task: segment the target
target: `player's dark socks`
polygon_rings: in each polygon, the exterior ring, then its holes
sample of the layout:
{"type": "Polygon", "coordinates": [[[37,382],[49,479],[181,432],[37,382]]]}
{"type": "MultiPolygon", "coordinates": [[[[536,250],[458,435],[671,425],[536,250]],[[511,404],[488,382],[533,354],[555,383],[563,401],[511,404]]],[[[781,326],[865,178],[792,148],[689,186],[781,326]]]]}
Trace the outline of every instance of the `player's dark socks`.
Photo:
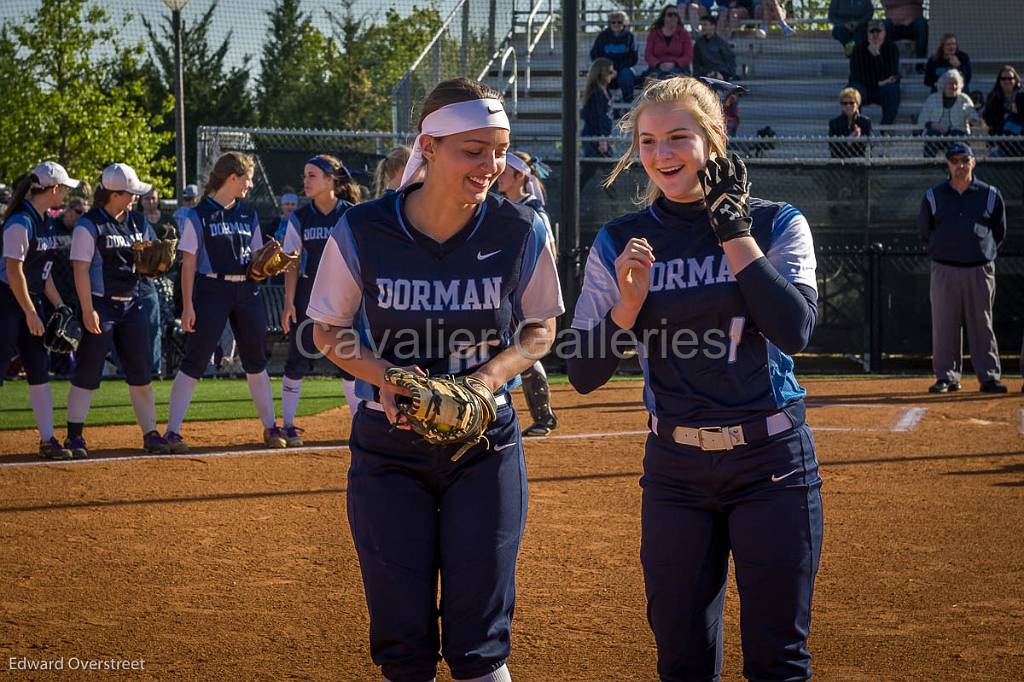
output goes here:
{"type": "Polygon", "coordinates": [[[67,438],[70,439],[81,437],[83,433],[84,425],[83,423],[79,423],[67,422],[67,438]]]}

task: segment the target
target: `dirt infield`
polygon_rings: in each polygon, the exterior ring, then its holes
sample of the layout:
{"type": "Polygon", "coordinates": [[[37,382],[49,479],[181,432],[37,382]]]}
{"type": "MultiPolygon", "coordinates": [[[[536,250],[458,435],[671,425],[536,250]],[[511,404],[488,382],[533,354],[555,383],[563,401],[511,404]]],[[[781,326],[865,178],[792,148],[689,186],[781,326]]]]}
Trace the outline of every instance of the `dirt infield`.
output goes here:
{"type": "MultiPolygon", "coordinates": [[[[68,670],[74,660],[143,659],[144,671],[131,674],[154,678],[379,680],[368,656],[366,610],[345,508],[347,410],[341,409],[303,420],[312,449],[290,453],[221,454],[256,449],[260,428],[250,421],[186,424],[189,440],[215,454],[128,459],[141,436],[135,427],[108,427],[87,432],[97,462],[36,464],[34,432],[0,433],[0,669],[65,658],[64,679],[86,675],[68,670]]],[[[810,642],[818,680],[1020,680],[1024,661],[1024,402],[1015,381],[1008,396],[979,395],[972,380],[959,395],[929,396],[927,378],[892,380],[808,380],[811,426],[816,427],[827,525],[810,642]]],[[[554,438],[527,441],[531,504],[520,564],[511,671],[518,682],[565,680],[654,680],[655,650],[647,624],[638,554],[641,455],[645,422],[638,382],[617,383],[582,398],[565,385],[552,389],[562,427],[554,438]]],[[[737,598],[729,588],[724,679],[740,680],[737,598]]],[[[11,679],[46,679],[47,673],[22,672],[11,679]]]]}

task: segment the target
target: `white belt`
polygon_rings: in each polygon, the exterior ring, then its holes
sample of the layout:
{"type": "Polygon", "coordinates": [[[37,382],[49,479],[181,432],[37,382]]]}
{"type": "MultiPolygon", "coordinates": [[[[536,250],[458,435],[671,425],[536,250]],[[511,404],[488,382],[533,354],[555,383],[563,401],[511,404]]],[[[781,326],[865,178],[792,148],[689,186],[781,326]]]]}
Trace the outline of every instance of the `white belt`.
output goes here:
{"type": "Polygon", "coordinates": [[[230,282],[243,282],[247,280],[247,275],[242,275],[210,273],[205,273],[205,276],[209,278],[222,280],[230,282]]]}
{"type": "MultiPolygon", "coordinates": [[[[369,409],[381,412],[385,411],[383,407],[378,401],[371,401],[363,400],[362,405],[369,409]]],[[[507,393],[503,393],[495,396],[496,406],[501,407],[509,404],[509,401],[507,393]]]]}
{"type": "MultiPolygon", "coordinates": [[[[747,444],[742,425],[729,426],[688,427],[678,426],[673,429],[671,437],[677,443],[707,451],[724,451],[747,444]]],[[[771,415],[765,419],[766,436],[770,437],[791,429],[794,425],[789,416],[783,411],[771,415]]],[[[651,414],[651,431],[658,436],[658,418],[651,414]]]]}
{"type": "Polygon", "coordinates": [[[135,298],[131,296],[124,297],[126,296],[105,296],[109,300],[120,302],[127,302],[131,301],[135,298]]]}

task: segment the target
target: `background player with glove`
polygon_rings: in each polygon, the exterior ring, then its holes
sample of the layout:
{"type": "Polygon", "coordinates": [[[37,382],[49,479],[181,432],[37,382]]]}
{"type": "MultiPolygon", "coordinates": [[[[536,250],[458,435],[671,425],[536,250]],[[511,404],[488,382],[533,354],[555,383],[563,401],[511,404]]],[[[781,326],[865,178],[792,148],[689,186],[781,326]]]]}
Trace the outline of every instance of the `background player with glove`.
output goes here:
{"type": "Polygon", "coordinates": [[[49,459],[70,459],[72,455],[54,436],[53,427],[52,394],[49,382],[49,358],[44,343],[44,325],[40,315],[43,294],[55,307],[62,308],[63,302],[50,276],[57,240],[51,224],[46,218],[47,212],[63,203],[67,188],[76,188],[81,182],[69,177],[67,171],[56,162],[44,162],[17,184],[3,219],[3,252],[0,261],[0,386],[6,377],[9,363],[15,352],[19,353],[26,370],[32,407],[40,438],[39,456],[49,459]]]}
{"type": "Polygon", "coordinates": [[[93,207],[78,220],[72,234],[71,255],[75,286],[81,309],[84,332],[77,351],[77,363],[72,376],[67,402],[68,437],[64,444],[77,458],[89,455],[83,432],[93,393],[99,386],[106,357],[113,343],[123,367],[133,408],[143,435],[143,447],[147,452],[166,453],[169,447],[156,429],[156,410],[151,382],[152,374],[148,319],[143,307],[141,285],[144,274],[137,271],[138,244],[157,241],[154,231],[141,213],[131,210],[135,200],[153,189],[150,184],[141,182],[132,168],[126,164],[116,163],[105,168],[95,193],[93,207]]]}
{"type": "Polygon", "coordinates": [[[399,192],[348,209],[326,245],[311,296],[307,315],[327,326],[314,328],[316,345],[336,364],[355,375],[362,404],[353,422],[347,496],[349,517],[368,601],[371,657],[389,680],[429,680],[435,677],[439,650],[457,680],[507,681],[516,559],[525,521],[527,488],[521,436],[507,393],[518,375],[551,347],[555,318],[563,309],[557,275],[544,224],[533,210],[513,204],[488,191],[504,168],[510,125],[497,93],[476,81],[458,79],[440,83],[423,101],[419,134],[399,192]],[[455,375],[456,380],[425,381],[422,376],[455,375]],[[443,588],[438,612],[438,573],[443,588]]]}
{"type": "MultiPolygon", "coordinates": [[[[303,190],[309,201],[290,216],[282,239],[286,253],[301,253],[301,266],[285,272],[285,293],[281,319],[282,329],[290,334],[288,354],[282,382],[282,417],[286,441],[289,446],[302,446],[301,430],[294,424],[304,376],[312,371],[314,358],[319,354],[313,342],[313,326],[306,313],[310,295],[322,254],[331,232],[342,216],[358,199],[358,187],[339,160],[329,155],[317,155],[308,160],[303,169],[303,190]]],[[[354,378],[345,372],[342,381],[347,402],[353,417],[359,402],[354,393],[354,378]]]]}
{"type": "Polygon", "coordinates": [[[691,78],[675,78],[647,86],[622,122],[633,142],[608,178],[609,183],[639,155],[649,179],[644,210],[620,217],[601,228],[590,253],[572,327],[581,331],[580,349],[597,349],[593,355],[568,360],[569,381],[584,394],[608,381],[619,361],[610,346],[618,330],[630,330],[644,339],[638,348],[645,379],[644,402],[651,416],[642,477],[641,548],[650,623],[658,649],[658,672],[662,680],[718,679],[721,674],[723,605],[731,550],[739,589],[744,677],[759,680],[807,680],[812,676],[806,643],[823,529],[819,474],[812,435],[804,420],[804,391],[797,382],[790,355],[804,348],[814,325],[817,300],[813,246],[807,221],[793,206],[750,198],[745,167],[737,157],[725,158],[725,128],[720,101],[710,88],[691,78]],[[680,347],[674,339],[697,340],[680,347]]]}
{"type": "Polygon", "coordinates": [[[251,188],[255,165],[251,157],[237,152],[228,152],[217,160],[206,184],[204,198],[181,219],[181,235],[178,247],[182,254],[181,279],[183,306],[181,321],[183,330],[188,332],[184,356],[172,385],[166,439],[172,452],[180,453],[189,451],[180,431],[196,385],[204,373],[226,324],[230,323],[251,394],[264,427],[263,440],[266,447],[281,448],[286,446],[285,434],[276,424],[269,376],[267,372],[266,314],[257,282],[293,265],[296,257],[282,253],[279,244],[271,239],[265,250],[255,209],[243,200],[251,188]]]}
{"type": "MultiPolygon", "coordinates": [[[[499,176],[498,188],[510,201],[533,208],[544,223],[548,233],[549,245],[557,260],[555,241],[549,217],[544,207],[545,195],[542,177],[547,171],[545,166],[525,152],[508,152],[506,170],[499,176]]],[[[534,424],[524,430],[524,436],[545,436],[557,427],[557,419],[550,405],[550,392],[545,367],[538,361],[521,374],[524,395],[534,424]]]]}

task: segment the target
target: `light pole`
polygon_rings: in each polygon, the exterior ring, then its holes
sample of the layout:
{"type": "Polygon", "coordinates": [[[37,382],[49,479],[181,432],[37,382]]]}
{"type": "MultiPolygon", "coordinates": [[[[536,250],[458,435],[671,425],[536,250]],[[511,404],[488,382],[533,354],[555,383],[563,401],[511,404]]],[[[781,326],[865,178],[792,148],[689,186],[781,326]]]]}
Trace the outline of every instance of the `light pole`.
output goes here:
{"type": "Polygon", "coordinates": [[[174,48],[175,62],[174,86],[175,106],[174,116],[175,120],[176,173],[175,184],[175,196],[178,206],[182,207],[184,187],[186,183],[185,172],[186,157],[185,152],[184,97],[183,88],[182,43],[181,24],[181,12],[190,0],[163,0],[164,4],[172,11],[172,27],[175,44],[174,48]]]}

